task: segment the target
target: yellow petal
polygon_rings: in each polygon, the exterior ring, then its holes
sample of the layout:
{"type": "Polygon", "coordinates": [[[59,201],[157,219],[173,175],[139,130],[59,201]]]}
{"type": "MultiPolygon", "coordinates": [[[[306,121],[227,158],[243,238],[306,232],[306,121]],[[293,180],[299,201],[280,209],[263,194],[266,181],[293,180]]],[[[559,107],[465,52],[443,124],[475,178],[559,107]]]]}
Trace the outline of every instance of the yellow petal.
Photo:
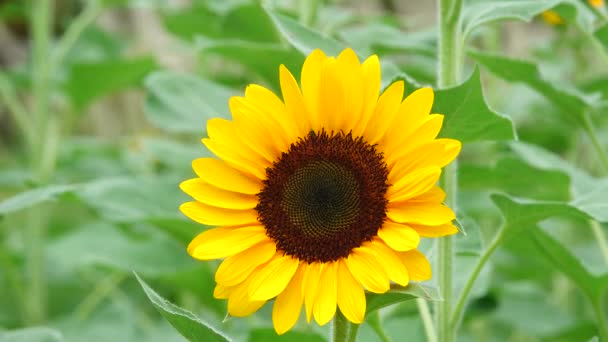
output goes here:
{"type": "Polygon", "coordinates": [[[439,225],[448,223],[455,219],[455,215],[451,209],[439,203],[429,202],[409,202],[405,202],[389,203],[387,210],[387,216],[392,220],[399,223],[413,223],[425,225],[439,225]]]}
{"type": "Polygon", "coordinates": [[[337,58],[340,79],[344,92],[344,104],[345,106],[343,110],[345,115],[342,121],[338,127],[343,129],[346,133],[354,128],[356,123],[360,121],[363,109],[364,93],[364,89],[361,64],[355,52],[350,48],[346,48],[341,52],[337,58]]]}
{"type": "Polygon", "coordinates": [[[364,133],[366,140],[369,144],[376,144],[386,133],[397,114],[403,96],[404,88],[404,81],[398,81],[391,84],[378,99],[377,105],[364,133]]]}
{"type": "Polygon", "coordinates": [[[424,237],[439,237],[456,234],[459,231],[457,227],[450,223],[446,224],[437,226],[412,225],[409,226],[421,236],[424,237]]]}
{"type": "Polygon", "coordinates": [[[272,314],[272,318],[275,331],[279,335],[283,334],[292,328],[297,321],[300,315],[303,300],[302,289],[302,282],[306,267],[301,264],[289,283],[286,287],[284,291],[279,294],[274,303],[272,314]]]}
{"type": "Polygon", "coordinates": [[[259,120],[266,128],[270,128],[273,138],[282,140],[288,145],[296,141],[299,136],[300,136],[293,116],[291,112],[287,110],[286,106],[273,92],[266,88],[258,85],[253,84],[246,87],[245,97],[248,103],[255,109],[257,114],[255,118],[259,120]],[[280,136],[277,136],[277,132],[281,132],[280,136]]]}
{"type": "Polygon", "coordinates": [[[318,104],[319,88],[322,68],[327,57],[321,50],[316,49],[307,57],[303,65],[301,73],[301,80],[302,92],[308,111],[311,129],[318,130],[321,125],[320,116],[317,112],[318,104]]]}
{"type": "Polygon", "coordinates": [[[244,317],[249,315],[253,313],[263,306],[266,301],[253,301],[249,298],[248,293],[248,288],[249,282],[247,281],[234,287],[228,299],[228,312],[231,316],[240,317],[244,317]]]}
{"type": "Polygon", "coordinates": [[[386,195],[390,203],[391,202],[403,201],[410,199],[427,192],[437,183],[441,174],[441,168],[434,166],[416,170],[406,175],[391,186],[388,190],[386,195]]]}
{"type": "Polygon", "coordinates": [[[377,55],[373,55],[365,60],[361,67],[362,72],[363,94],[363,107],[361,117],[355,128],[353,130],[353,136],[362,136],[372,116],[378,100],[381,84],[381,72],[379,60],[377,55]]]}
{"type": "Polygon", "coordinates": [[[408,137],[423,124],[428,118],[432,105],[434,96],[432,88],[422,88],[415,91],[404,100],[399,107],[399,111],[395,120],[391,123],[391,127],[382,141],[387,156],[406,145],[408,141],[412,141],[408,137]]]}
{"type": "Polygon", "coordinates": [[[337,303],[337,262],[332,262],[326,264],[321,275],[320,281],[323,285],[317,291],[316,298],[313,307],[313,311],[315,319],[319,325],[323,326],[331,320],[335,314],[337,303]]]}
{"type": "Polygon", "coordinates": [[[248,148],[258,154],[271,163],[275,161],[282,151],[284,151],[288,145],[286,142],[285,132],[280,129],[276,123],[272,123],[268,118],[267,112],[260,110],[246,99],[242,97],[234,97],[230,98],[229,104],[233,119],[235,131],[238,136],[248,148]],[[269,139],[272,133],[274,139],[269,139]],[[266,120],[261,119],[266,117],[266,120]]]}
{"type": "Polygon", "coordinates": [[[459,141],[451,139],[437,139],[417,147],[396,161],[393,166],[389,166],[389,173],[388,180],[390,184],[394,184],[400,179],[415,170],[432,166],[439,167],[443,167],[456,158],[460,151],[462,145],[459,141]]]}
{"type": "Polygon", "coordinates": [[[221,160],[210,158],[200,158],[193,161],[192,166],[197,175],[204,181],[217,187],[225,190],[247,194],[256,194],[260,192],[263,186],[259,179],[256,179],[245,174],[231,167],[221,160]]]}
{"type": "Polygon", "coordinates": [[[324,264],[315,262],[308,265],[305,271],[302,288],[304,299],[306,312],[307,322],[310,322],[313,314],[313,306],[316,298],[317,290],[319,286],[320,278],[323,268],[324,264]]]}
{"type": "Polygon", "coordinates": [[[441,203],[445,200],[446,196],[445,192],[439,187],[437,186],[432,187],[429,191],[415,197],[407,201],[408,203],[421,202],[430,202],[441,203]]]}
{"type": "Polygon", "coordinates": [[[267,300],[273,298],[283,291],[295,273],[299,265],[299,261],[287,255],[284,255],[276,257],[262,268],[256,271],[251,277],[249,288],[249,295],[252,300],[267,300]]]}
{"type": "Polygon", "coordinates": [[[210,229],[196,236],[190,243],[188,247],[188,253],[194,258],[204,260],[223,258],[239,253],[261,242],[269,239],[265,233],[265,228],[261,226],[253,226],[249,227],[239,227],[241,228],[225,227],[210,229]]]}
{"type": "Polygon", "coordinates": [[[432,278],[432,272],[430,264],[424,255],[417,250],[412,250],[404,252],[398,252],[399,257],[407,269],[409,274],[410,279],[414,281],[422,281],[427,280],[432,278]]]}
{"type": "Polygon", "coordinates": [[[229,209],[253,209],[257,204],[258,200],[255,195],[249,195],[241,193],[228,191],[220,189],[210,184],[199,178],[196,178],[185,181],[180,184],[180,188],[186,193],[191,196],[196,200],[203,203],[217,207],[229,209]]]}
{"type": "MultiPolygon", "coordinates": [[[[217,145],[221,145],[228,154],[240,164],[247,165],[251,167],[270,166],[272,161],[262,155],[248,144],[243,141],[240,132],[237,132],[237,126],[234,122],[219,118],[214,118],[207,121],[207,131],[210,139],[217,145]]],[[[226,159],[218,155],[222,159],[226,160],[226,159]]]]}
{"type": "Polygon", "coordinates": [[[203,144],[215,155],[234,168],[258,179],[265,179],[266,177],[265,168],[271,165],[266,161],[252,161],[247,159],[235,151],[234,146],[228,146],[220,144],[210,139],[202,139],[203,144]]]}
{"type": "Polygon", "coordinates": [[[197,222],[205,225],[214,226],[227,226],[250,225],[254,225],[259,224],[257,219],[258,213],[254,209],[242,210],[225,209],[207,205],[199,202],[188,202],[181,205],[180,209],[184,215],[197,222]]]}
{"type": "Polygon", "coordinates": [[[378,235],[388,246],[397,251],[405,251],[417,248],[420,241],[420,237],[416,230],[405,225],[396,223],[390,221],[386,221],[378,232],[378,235]]]}
{"type": "Polygon", "coordinates": [[[428,143],[437,137],[443,124],[444,115],[432,114],[425,121],[422,125],[415,130],[412,134],[408,134],[407,139],[398,147],[394,151],[386,152],[387,157],[386,161],[389,166],[392,166],[398,160],[405,156],[420,145],[428,143]]]}
{"type": "Polygon", "coordinates": [[[357,324],[361,324],[364,319],[366,307],[366,300],[364,291],[362,285],[353,277],[344,260],[339,260],[337,279],[338,283],[337,302],[342,314],[350,321],[357,324]]]}
{"type": "Polygon", "coordinates": [[[364,244],[365,248],[369,248],[370,251],[375,254],[388,275],[389,279],[400,285],[405,286],[409,283],[408,271],[394,251],[385,245],[383,241],[375,237],[371,242],[364,244]]]}
{"type": "Polygon", "coordinates": [[[364,249],[360,248],[355,248],[345,260],[348,268],[357,281],[363,285],[369,291],[377,293],[383,293],[389,290],[390,286],[390,282],[385,270],[380,262],[375,255],[364,249]]]}
{"type": "Polygon", "coordinates": [[[341,130],[347,131],[344,126],[347,116],[345,109],[347,107],[345,90],[342,81],[343,77],[340,73],[337,60],[330,58],[325,61],[322,69],[319,84],[319,89],[318,102],[316,110],[319,116],[320,126],[311,126],[315,130],[322,128],[329,132],[337,132],[341,130]]]}
{"type": "Polygon", "coordinates": [[[213,294],[214,298],[221,299],[225,299],[229,298],[230,293],[232,292],[230,287],[224,286],[220,284],[216,284],[213,294]]]}
{"type": "Polygon", "coordinates": [[[276,245],[274,241],[268,239],[226,259],[221,263],[215,274],[215,279],[217,283],[227,286],[233,286],[242,282],[259,266],[265,263],[273,257],[276,253],[276,245]]]}
{"type": "Polygon", "coordinates": [[[298,137],[303,136],[310,131],[310,124],[308,120],[309,116],[304,100],[296,80],[287,68],[283,64],[280,67],[280,83],[282,94],[286,108],[296,127],[295,135],[298,137]]]}

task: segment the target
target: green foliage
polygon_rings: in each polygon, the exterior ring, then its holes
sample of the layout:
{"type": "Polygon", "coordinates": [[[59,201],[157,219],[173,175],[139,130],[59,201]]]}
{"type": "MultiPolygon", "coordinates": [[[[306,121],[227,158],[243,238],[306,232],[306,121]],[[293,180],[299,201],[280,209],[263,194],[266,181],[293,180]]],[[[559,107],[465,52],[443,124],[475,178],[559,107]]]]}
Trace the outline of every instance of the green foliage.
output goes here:
{"type": "Polygon", "coordinates": [[[456,54],[450,64],[465,71],[450,88],[437,88],[439,30],[424,14],[424,2],[401,4],[408,12],[391,10],[391,0],[357,6],[348,2],[314,1],[193,0],[174,7],[173,2],[140,0],[99,0],[103,6],[89,18],[64,2],[56,1],[48,36],[33,33],[32,20],[44,21],[44,1],[1,3],[0,14],[3,71],[0,101],[0,341],[230,341],[326,341],[332,328],[306,323],[303,316],[288,333],[278,337],[272,327],[272,301],[250,318],[228,318],[225,300],[214,299],[215,273],[219,263],[194,261],[186,252],[188,242],[207,227],[188,220],[177,208],[190,198],[179,190],[179,182],[195,177],[191,164],[193,159],[214,156],[199,141],[206,136],[206,122],[212,118],[232,119],[227,101],[233,96],[242,96],[247,84],[261,84],[281,96],[278,67],[283,63],[298,80],[305,57],[316,48],[334,56],[350,46],[362,60],[375,53],[381,58],[383,90],[398,79],[406,83],[406,95],[423,86],[436,87],[432,112],[446,115],[439,137],[457,139],[463,143],[455,190],[458,233],[453,239],[454,269],[451,298],[442,298],[438,252],[433,239],[422,238],[419,248],[433,264],[433,280],[394,287],[386,294],[367,293],[366,321],[357,328],[360,341],[427,341],[425,325],[433,327],[437,303],[452,302],[451,325],[461,341],[582,341],[606,339],[608,284],[608,165],[602,165],[600,154],[608,148],[608,63],[608,29],[604,9],[596,10],[583,0],[465,0],[454,34],[456,54]],[[538,18],[547,10],[555,11],[565,23],[551,27],[538,18]],[[32,127],[34,145],[23,139],[22,122],[32,127]],[[426,302],[431,318],[423,316],[426,302]],[[368,6],[387,9],[368,12],[368,6]]]}
{"type": "Polygon", "coordinates": [[[479,71],[475,70],[468,80],[462,84],[453,88],[437,90],[436,97],[432,111],[435,113],[445,114],[444,125],[440,136],[454,138],[464,142],[470,142],[478,140],[509,140],[514,138],[514,133],[511,121],[510,119],[491,110],[487,105],[484,99],[480,80],[479,71]]]}
{"type": "Polygon", "coordinates": [[[135,273],[135,276],[150,300],[155,307],[171,324],[179,332],[190,341],[194,342],[215,341],[230,341],[230,339],[218,330],[214,328],[208,323],[195,316],[190,312],[175,305],[159,295],[145,282],[135,273]]]}

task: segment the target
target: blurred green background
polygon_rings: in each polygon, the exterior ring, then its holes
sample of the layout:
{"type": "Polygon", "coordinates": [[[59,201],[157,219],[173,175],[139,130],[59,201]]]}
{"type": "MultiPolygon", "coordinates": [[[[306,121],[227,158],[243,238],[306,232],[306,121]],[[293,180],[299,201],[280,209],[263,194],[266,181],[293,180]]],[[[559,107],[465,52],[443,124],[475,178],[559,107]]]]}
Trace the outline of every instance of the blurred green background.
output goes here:
{"type": "MultiPolygon", "coordinates": [[[[278,92],[278,68],[281,63],[298,75],[306,53],[317,46],[332,54],[349,45],[363,58],[377,52],[384,66],[383,83],[405,77],[409,92],[419,85],[436,85],[437,61],[435,3],[431,1],[361,0],[259,1],[249,0],[113,0],[95,1],[59,0],[0,0],[0,341],[184,341],[156,311],[133,276],[134,270],[168,300],[197,314],[241,341],[325,341],[330,329],[302,323],[280,339],[271,328],[269,305],[246,319],[226,318],[225,301],[213,299],[215,262],[195,262],[184,252],[188,241],[205,228],[184,218],[176,208],[188,198],[179,191],[178,183],[193,176],[191,160],[210,154],[199,141],[205,136],[205,121],[215,116],[229,118],[228,97],[241,94],[248,83],[258,83],[278,92]]],[[[491,109],[512,118],[519,141],[472,141],[463,148],[459,173],[459,220],[466,234],[459,234],[456,244],[456,294],[461,290],[473,266],[504,219],[488,195],[497,192],[535,200],[571,203],[595,218],[608,215],[608,182],[599,178],[606,172],[574,110],[587,107],[601,146],[608,146],[606,108],[608,97],[608,55],[606,35],[592,35],[599,12],[582,0],[569,7],[565,1],[523,1],[528,7],[502,19],[528,19],[532,22],[500,21],[481,26],[469,35],[467,49],[475,52],[466,57],[464,74],[468,76],[479,62],[485,100],[491,109]],[[555,26],[540,19],[540,13],[554,8],[565,20],[555,26]]],[[[477,281],[459,334],[461,341],[587,341],[597,334],[597,318],[577,283],[544,254],[526,231],[520,231],[497,250],[477,281]]],[[[565,249],[559,254],[571,256],[595,279],[607,279],[608,263],[598,242],[597,231],[608,233],[605,226],[592,228],[587,218],[567,216],[539,223],[565,249]]],[[[360,341],[426,341],[415,300],[382,310],[378,321],[362,325],[360,341]]],[[[494,2],[485,15],[513,10],[494,2]]],[[[422,249],[433,259],[435,253],[431,243],[424,241],[422,249]]],[[[467,1],[467,7],[484,6],[485,1],[467,1]]],[[[537,221],[524,222],[533,229],[537,221]]]]}

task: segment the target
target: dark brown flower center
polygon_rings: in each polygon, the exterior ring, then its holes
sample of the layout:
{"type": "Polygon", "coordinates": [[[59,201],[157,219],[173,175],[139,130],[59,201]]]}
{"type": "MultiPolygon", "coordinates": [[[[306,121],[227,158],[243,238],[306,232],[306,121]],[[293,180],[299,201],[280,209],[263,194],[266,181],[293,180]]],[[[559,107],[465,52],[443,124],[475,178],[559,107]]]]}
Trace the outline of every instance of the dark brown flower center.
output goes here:
{"type": "Polygon", "coordinates": [[[278,249],[289,255],[308,262],[329,262],[349,255],[352,249],[375,236],[385,220],[387,202],[385,198],[388,172],[383,156],[361,138],[353,138],[351,134],[330,134],[322,131],[318,133],[311,132],[304,138],[293,144],[266,172],[267,178],[264,182],[264,187],[258,195],[259,203],[256,209],[269,237],[275,241],[278,249]]]}

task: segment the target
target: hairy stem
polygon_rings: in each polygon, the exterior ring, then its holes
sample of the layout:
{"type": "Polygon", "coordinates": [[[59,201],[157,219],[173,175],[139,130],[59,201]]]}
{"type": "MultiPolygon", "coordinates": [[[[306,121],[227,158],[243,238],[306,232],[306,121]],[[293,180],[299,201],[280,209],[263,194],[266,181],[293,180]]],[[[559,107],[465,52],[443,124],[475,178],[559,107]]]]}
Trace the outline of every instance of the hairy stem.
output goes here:
{"type": "MultiPolygon", "coordinates": [[[[50,74],[48,58],[50,50],[50,34],[53,4],[53,0],[31,0],[30,26],[33,37],[32,46],[32,78],[33,106],[32,111],[35,124],[35,133],[36,139],[30,158],[33,171],[40,182],[45,182],[43,166],[44,162],[42,156],[45,149],[49,114],[50,74]]],[[[37,324],[45,321],[46,311],[46,284],[44,263],[45,259],[44,253],[46,234],[46,226],[44,220],[45,215],[38,210],[30,210],[27,217],[24,239],[26,243],[26,271],[29,277],[28,281],[27,296],[28,301],[24,303],[26,310],[28,323],[37,324]]]]}
{"type": "Polygon", "coordinates": [[[351,332],[354,325],[350,323],[338,309],[334,318],[333,323],[333,327],[332,342],[348,342],[353,341],[356,337],[356,330],[355,332],[355,336],[351,336],[351,332]],[[351,337],[353,338],[351,341],[351,337]]]}
{"type": "MultiPolygon", "coordinates": [[[[459,81],[462,61],[462,45],[460,19],[462,4],[462,0],[438,0],[439,14],[439,35],[438,58],[439,62],[438,81],[439,88],[444,88],[456,85],[459,81]]],[[[436,310],[437,330],[437,338],[439,342],[452,342],[455,337],[450,325],[450,316],[452,308],[453,264],[453,237],[449,236],[438,239],[438,280],[443,301],[438,302],[436,310]]],[[[456,207],[457,185],[457,162],[455,161],[445,168],[441,184],[447,193],[446,204],[455,211],[456,207]]]]}

